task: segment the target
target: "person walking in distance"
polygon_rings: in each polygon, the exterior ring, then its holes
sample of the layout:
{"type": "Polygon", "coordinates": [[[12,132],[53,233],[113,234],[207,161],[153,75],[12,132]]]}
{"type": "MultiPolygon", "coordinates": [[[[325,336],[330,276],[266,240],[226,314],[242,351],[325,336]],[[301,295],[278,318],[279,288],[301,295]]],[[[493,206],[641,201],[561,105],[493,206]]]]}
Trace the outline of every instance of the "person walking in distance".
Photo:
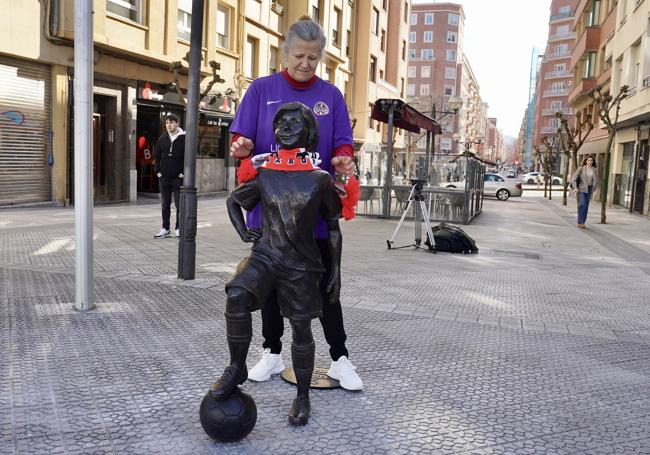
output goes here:
{"type": "Polygon", "coordinates": [[[162,229],[153,237],[158,238],[166,238],[172,236],[170,229],[171,199],[173,194],[176,216],[174,237],[179,238],[179,211],[180,189],[183,177],[185,144],[185,132],[179,126],[179,118],[173,114],[168,114],[165,119],[166,133],[160,136],[155,146],[155,171],[158,178],[162,204],[162,229]]]}
{"type": "Polygon", "coordinates": [[[578,216],[577,221],[578,227],[584,229],[587,217],[590,201],[593,194],[599,185],[598,173],[594,158],[588,155],[583,161],[582,165],[576,170],[571,178],[571,187],[577,189],[578,205],[578,216]]]}
{"type": "MultiPolygon", "coordinates": [[[[315,75],[317,67],[324,54],[326,38],[321,25],[304,15],[289,27],[282,49],[285,69],[281,72],[254,80],[242,100],[230,130],[233,135],[230,155],[239,159],[276,151],[278,146],[274,140],[272,120],[280,105],[289,102],[302,102],[311,109],[317,120],[320,136],[317,152],[320,162],[320,168],[332,174],[351,176],[355,169],[352,131],[345,99],[337,87],[315,75]]],[[[327,375],[339,381],[342,387],[349,390],[361,390],[364,386],[354,366],[349,359],[341,305],[338,297],[332,304],[323,306],[323,314],[320,320],[333,359],[327,375]]],[[[263,355],[256,365],[249,371],[248,378],[255,381],[265,381],[285,369],[281,354],[284,323],[274,292],[262,308],[263,355]]],[[[331,258],[327,243],[327,226],[323,220],[318,220],[315,236],[325,270],[320,286],[322,301],[330,301],[326,284],[331,272],[331,258]]],[[[262,228],[261,207],[257,207],[247,214],[247,224],[249,228],[262,228]]]]}

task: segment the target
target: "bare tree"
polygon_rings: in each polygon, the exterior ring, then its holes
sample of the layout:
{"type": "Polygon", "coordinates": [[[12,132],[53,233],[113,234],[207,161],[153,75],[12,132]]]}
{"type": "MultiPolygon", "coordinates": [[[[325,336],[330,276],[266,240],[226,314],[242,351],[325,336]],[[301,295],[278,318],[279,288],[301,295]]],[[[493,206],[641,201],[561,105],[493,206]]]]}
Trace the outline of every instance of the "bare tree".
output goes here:
{"type": "Polygon", "coordinates": [[[627,97],[628,85],[622,85],[617,95],[613,96],[601,86],[596,86],[589,94],[598,110],[600,120],[604,123],[608,131],[608,140],[605,153],[603,168],[603,183],[601,187],[601,224],[606,224],[606,211],[608,187],[611,162],[611,148],[615,137],[617,124],[620,111],[620,103],[627,97]]]}
{"type": "Polygon", "coordinates": [[[541,150],[541,146],[535,147],[534,146],[535,154],[542,168],[544,175],[544,197],[548,196],[549,200],[552,200],[552,171],[555,159],[553,152],[553,147],[548,136],[543,136],[541,139],[541,143],[544,147],[543,151],[541,150]]]}
{"type": "Polygon", "coordinates": [[[406,160],[405,176],[408,181],[411,177],[411,172],[413,163],[415,159],[419,141],[424,137],[426,133],[419,134],[414,140],[413,137],[413,133],[409,132],[407,135],[408,139],[408,143],[405,148],[405,162],[406,160]]]}
{"type": "Polygon", "coordinates": [[[575,118],[575,126],[570,127],[567,119],[561,112],[557,112],[556,115],[560,122],[560,126],[557,130],[557,136],[565,157],[563,171],[563,194],[562,205],[567,205],[567,196],[570,176],[569,173],[569,161],[571,160],[573,170],[577,169],[578,165],[577,160],[577,153],[584,143],[590,132],[593,130],[594,126],[589,117],[583,118],[580,112],[576,113],[575,118]]]}

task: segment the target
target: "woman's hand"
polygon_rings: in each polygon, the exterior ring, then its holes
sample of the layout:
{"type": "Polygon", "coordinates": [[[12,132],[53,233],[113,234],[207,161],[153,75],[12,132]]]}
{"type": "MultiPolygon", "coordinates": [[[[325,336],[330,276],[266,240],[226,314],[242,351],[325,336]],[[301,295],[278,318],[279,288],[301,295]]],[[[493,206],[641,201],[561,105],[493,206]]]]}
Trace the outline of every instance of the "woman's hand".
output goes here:
{"type": "Polygon", "coordinates": [[[237,159],[242,159],[247,157],[251,154],[253,147],[253,141],[245,137],[241,136],[236,141],[231,144],[230,153],[231,156],[237,159]]]}
{"type": "Polygon", "coordinates": [[[332,158],[331,163],[337,174],[347,176],[351,176],[354,174],[355,166],[354,161],[351,157],[345,156],[340,156],[332,158]]]}

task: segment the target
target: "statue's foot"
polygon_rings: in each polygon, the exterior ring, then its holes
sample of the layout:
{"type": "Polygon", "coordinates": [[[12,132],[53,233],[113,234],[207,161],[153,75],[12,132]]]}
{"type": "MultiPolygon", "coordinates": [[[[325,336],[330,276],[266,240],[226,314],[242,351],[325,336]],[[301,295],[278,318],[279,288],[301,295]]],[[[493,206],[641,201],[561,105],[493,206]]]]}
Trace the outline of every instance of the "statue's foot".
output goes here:
{"type": "Polygon", "coordinates": [[[309,396],[307,395],[305,396],[298,396],[293,402],[289,414],[289,421],[292,425],[301,426],[307,424],[310,416],[311,409],[309,396]]]}
{"type": "Polygon", "coordinates": [[[246,381],[248,374],[246,367],[241,368],[231,365],[226,367],[222,375],[217,382],[212,385],[210,389],[210,394],[216,399],[227,399],[232,394],[236,387],[246,381]]]}

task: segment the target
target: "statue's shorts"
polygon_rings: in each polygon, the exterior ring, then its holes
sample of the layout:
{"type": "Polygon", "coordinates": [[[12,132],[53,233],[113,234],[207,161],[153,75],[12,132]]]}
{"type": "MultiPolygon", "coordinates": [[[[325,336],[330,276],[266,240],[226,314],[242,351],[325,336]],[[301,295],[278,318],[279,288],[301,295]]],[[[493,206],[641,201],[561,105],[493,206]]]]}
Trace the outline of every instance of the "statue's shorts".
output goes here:
{"type": "Polygon", "coordinates": [[[248,310],[253,311],[260,309],[271,293],[275,289],[277,293],[277,300],[282,315],[287,318],[296,320],[313,319],[322,316],[322,300],[319,288],[322,272],[309,272],[284,268],[273,263],[263,255],[253,252],[250,256],[242,260],[238,265],[233,279],[225,285],[226,293],[230,287],[239,287],[248,291],[256,297],[256,302],[248,310]]]}

